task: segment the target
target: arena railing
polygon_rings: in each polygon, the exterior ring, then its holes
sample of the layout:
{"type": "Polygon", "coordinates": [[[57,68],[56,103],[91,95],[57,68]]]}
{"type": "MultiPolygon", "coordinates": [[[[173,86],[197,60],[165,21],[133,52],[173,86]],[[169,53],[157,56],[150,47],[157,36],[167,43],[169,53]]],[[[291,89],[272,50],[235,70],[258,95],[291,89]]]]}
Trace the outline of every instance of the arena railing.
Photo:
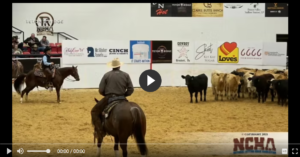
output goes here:
{"type": "Polygon", "coordinates": [[[22,34],[23,40],[24,42],[24,31],[21,30],[13,26],[12,25],[12,29],[15,29],[19,31],[16,31],[12,30],[12,32],[17,33],[18,33],[22,34]]]}
{"type": "MultiPolygon", "coordinates": [[[[23,58],[29,58],[34,57],[35,58],[40,57],[41,58],[45,55],[41,54],[12,54],[12,56],[23,58]]],[[[63,55],[61,54],[52,54],[49,56],[54,57],[60,57],[63,55]]]]}
{"type": "Polygon", "coordinates": [[[52,33],[57,34],[57,43],[59,43],[59,35],[63,36],[66,40],[78,40],[78,39],[64,32],[54,32],[52,33]]]}

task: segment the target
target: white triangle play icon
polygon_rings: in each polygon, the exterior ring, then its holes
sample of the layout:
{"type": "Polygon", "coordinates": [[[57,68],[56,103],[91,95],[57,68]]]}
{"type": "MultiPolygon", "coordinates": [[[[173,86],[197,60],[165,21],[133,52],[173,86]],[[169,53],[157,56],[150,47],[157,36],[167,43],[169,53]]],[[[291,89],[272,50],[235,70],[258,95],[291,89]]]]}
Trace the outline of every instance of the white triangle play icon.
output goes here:
{"type": "Polygon", "coordinates": [[[147,74],[147,86],[148,86],[154,82],[155,82],[155,80],[149,76],[147,74]]]}
{"type": "Polygon", "coordinates": [[[7,154],[11,153],[11,151],[8,147],[7,150],[7,154]]]}

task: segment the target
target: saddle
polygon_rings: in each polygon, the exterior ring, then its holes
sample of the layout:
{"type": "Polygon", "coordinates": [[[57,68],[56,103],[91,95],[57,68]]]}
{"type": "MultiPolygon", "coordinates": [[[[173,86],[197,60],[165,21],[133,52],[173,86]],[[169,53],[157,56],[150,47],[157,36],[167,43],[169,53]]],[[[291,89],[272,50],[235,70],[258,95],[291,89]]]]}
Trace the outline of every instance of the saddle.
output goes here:
{"type": "MultiPolygon", "coordinates": [[[[42,69],[35,68],[34,71],[34,75],[40,77],[46,77],[42,69]]],[[[53,68],[52,70],[51,68],[52,76],[53,78],[55,75],[55,68],[53,68]]]]}
{"type": "Polygon", "coordinates": [[[117,100],[127,100],[125,96],[114,96],[108,99],[108,104],[104,110],[104,114],[105,113],[107,114],[106,118],[110,117],[109,116],[109,114],[114,107],[118,104],[119,104],[119,101],[117,100]]]}

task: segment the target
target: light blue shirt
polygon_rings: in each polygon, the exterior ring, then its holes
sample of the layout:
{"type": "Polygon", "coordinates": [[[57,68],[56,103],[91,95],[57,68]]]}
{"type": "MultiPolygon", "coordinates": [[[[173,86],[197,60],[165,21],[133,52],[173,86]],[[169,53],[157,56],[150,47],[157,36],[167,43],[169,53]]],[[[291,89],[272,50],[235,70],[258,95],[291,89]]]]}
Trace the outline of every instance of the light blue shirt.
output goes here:
{"type": "Polygon", "coordinates": [[[48,62],[47,61],[47,57],[45,56],[43,56],[43,61],[44,65],[48,66],[52,64],[48,62]]]}

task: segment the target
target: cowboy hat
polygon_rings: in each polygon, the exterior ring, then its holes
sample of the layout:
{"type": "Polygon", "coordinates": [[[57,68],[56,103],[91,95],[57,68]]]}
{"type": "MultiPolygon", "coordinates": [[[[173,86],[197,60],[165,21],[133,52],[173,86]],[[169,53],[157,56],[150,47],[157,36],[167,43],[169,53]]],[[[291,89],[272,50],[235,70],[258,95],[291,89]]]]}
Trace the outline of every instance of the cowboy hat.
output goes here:
{"type": "Polygon", "coordinates": [[[38,45],[34,44],[33,47],[36,48],[37,46],[38,45]]]}
{"type": "Polygon", "coordinates": [[[121,62],[120,63],[119,58],[116,58],[111,61],[112,62],[107,63],[108,66],[114,68],[121,67],[119,66],[123,65],[123,62],[121,62]]]}

